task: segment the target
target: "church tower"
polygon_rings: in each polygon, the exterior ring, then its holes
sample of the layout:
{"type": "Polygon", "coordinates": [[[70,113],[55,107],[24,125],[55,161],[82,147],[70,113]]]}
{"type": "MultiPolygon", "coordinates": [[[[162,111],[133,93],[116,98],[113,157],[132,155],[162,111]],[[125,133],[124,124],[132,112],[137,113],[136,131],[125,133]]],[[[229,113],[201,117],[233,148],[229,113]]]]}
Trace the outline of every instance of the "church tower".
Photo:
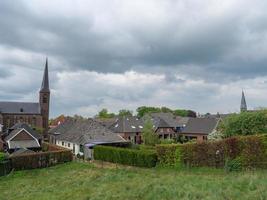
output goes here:
{"type": "Polygon", "coordinates": [[[43,79],[40,91],[39,92],[39,102],[41,111],[43,127],[42,125],[43,129],[44,127],[44,133],[46,137],[46,135],[48,130],[49,124],[49,115],[50,97],[49,81],[48,68],[48,59],[46,58],[45,70],[44,71],[43,79]]]}
{"type": "Polygon", "coordinates": [[[247,106],[245,97],[244,92],[242,89],[241,105],[240,106],[240,112],[244,112],[247,111],[247,106]]]}

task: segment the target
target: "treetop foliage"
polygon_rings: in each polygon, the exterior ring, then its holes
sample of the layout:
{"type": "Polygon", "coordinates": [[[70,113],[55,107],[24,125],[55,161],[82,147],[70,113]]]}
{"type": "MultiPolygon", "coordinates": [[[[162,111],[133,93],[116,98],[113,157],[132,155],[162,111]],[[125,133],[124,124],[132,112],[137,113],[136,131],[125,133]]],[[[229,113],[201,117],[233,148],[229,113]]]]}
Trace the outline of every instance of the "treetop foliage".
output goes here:
{"type": "Polygon", "coordinates": [[[247,112],[243,112],[239,114],[233,114],[226,118],[221,121],[218,130],[223,136],[224,137],[230,137],[236,135],[251,135],[258,134],[267,133],[267,110],[261,110],[263,111],[247,112]]]}
{"type": "Polygon", "coordinates": [[[149,113],[160,113],[158,112],[171,113],[175,115],[175,116],[188,117],[196,117],[196,113],[194,111],[182,109],[177,109],[173,110],[169,108],[165,107],[154,107],[140,106],[142,107],[138,107],[136,111],[137,111],[137,115],[138,117],[142,117],[149,113]]]}

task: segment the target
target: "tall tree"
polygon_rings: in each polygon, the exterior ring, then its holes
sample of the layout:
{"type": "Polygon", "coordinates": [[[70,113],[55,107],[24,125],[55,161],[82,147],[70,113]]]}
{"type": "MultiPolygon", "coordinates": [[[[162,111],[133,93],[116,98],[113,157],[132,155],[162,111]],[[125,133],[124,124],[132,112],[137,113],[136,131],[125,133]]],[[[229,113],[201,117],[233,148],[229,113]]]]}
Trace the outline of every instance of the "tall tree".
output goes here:
{"type": "Polygon", "coordinates": [[[122,109],[120,110],[118,115],[121,116],[133,116],[133,111],[128,110],[124,109],[122,109]]]}
{"type": "Polygon", "coordinates": [[[138,117],[142,117],[146,115],[144,114],[150,113],[161,112],[161,109],[157,107],[153,107],[141,106],[142,107],[138,107],[137,110],[137,115],[138,117]]]}
{"type": "Polygon", "coordinates": [[[144,144],[147,145],[153,146],[159,143],[159,138],[154,131],[153,125],[152,121],[150,117],[146,117],[143,129],[142,135],[142,139],[144,144]]]}
{"type": "Polygon", "coordinates": [[[115,117],[115,114],[113,113],[108,113],[108,110],[105,108],[100,111],[99,112],[97,116],[97,118],[111,118],[115,117]]]}

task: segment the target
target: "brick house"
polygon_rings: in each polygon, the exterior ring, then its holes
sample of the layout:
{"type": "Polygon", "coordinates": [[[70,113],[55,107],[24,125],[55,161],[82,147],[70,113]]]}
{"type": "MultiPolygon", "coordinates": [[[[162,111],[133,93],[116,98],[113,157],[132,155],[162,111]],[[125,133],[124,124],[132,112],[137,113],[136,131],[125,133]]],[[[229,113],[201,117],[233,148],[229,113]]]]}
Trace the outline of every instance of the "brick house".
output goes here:
{"type": "Polygon", "coordinates": [[[141,134],[143,127],[144,123],[143,120],[137,117],[133,116],[123,116],[125,117],[120,117],[115,120],[115,124],[114,122],[109,128],[110,129],[116,133],[120,134],[123,138],[135,144],[141,144],[142,140],[141,139],[141,134]]]}
{"type": "Polygon", "coordinates": [[[217,127],[220,120],[221,119],[213,118],[189,118],[187,121],[187,122],[178,134],[186,137],[186,139],[190,140],[195,139],[199,142],[204,142],[202,141],[207,140],[209,134],[216,130],[217,127]]]}
{"type": "Polygon", "coordinates": [[[170,113],[151,113],[148,115],[150,115],[153,125],[155,132],[159,137],[161,139],[170,139],[174,137],[176,133],[176,128],[177,124],[174,116],[170,113]]]}

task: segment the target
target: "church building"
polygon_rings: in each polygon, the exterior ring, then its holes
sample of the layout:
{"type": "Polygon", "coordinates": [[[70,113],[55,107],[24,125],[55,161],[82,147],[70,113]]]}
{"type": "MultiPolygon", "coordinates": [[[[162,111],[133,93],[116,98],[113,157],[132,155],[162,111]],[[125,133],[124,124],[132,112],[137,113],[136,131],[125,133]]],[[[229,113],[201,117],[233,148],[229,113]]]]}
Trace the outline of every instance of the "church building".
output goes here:
{"type": "Polygon", "coordinates": [[[25,123],[31,126],[31,127],[39,129],[40,127],[44,133],[47,133],[48,129],[49,114],[50,92],[49,86],[48,65],[48,60],[46,60],[45,68],[41,88],[39,92],[39,102],[22,102],[4,101],[0,101],[0,132],[3,132],[18,123],[25,123]]]}

